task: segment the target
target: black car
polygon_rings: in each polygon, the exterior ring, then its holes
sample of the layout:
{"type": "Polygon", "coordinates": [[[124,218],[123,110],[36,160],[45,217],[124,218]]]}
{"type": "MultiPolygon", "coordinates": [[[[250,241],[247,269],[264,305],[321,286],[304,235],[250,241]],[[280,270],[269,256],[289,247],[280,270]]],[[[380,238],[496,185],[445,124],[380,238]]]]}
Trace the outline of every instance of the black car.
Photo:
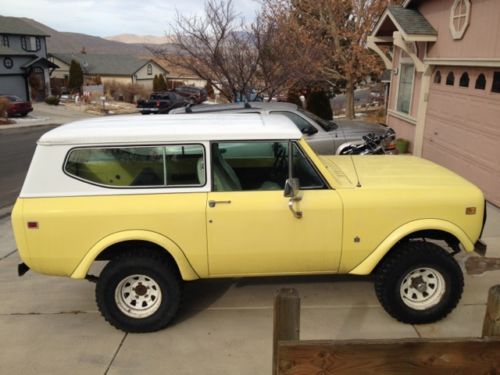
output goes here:
{"type": "Polygon", "coordinates": [[[167,92],[156,92],[151,94],[149,100],[142,100],[138,101],[137,106],[138,110],[143,114],[158,114],[158,113],[162,114],[167,113],[172,109],[184,106],[188,104],[188,100],[184,97],[175,92],[169,91],[167,92]]]}

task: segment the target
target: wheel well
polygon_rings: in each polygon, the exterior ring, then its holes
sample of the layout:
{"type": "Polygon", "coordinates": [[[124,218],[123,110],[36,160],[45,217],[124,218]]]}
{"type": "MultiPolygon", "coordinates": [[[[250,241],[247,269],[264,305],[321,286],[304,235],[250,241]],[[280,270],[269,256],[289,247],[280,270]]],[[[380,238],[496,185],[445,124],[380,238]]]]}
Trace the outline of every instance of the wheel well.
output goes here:
{"type": "Polygon", "coordinates": [[[441,240],[446,242],[447,244],[453,251],[451,252],[453,255],[461,251],[459,246],[460,242],[457,237],[447,232],[440,230],[422,230],[407,235],[397,242],[384,256],[378,263],[372,272],[372,273],[376,273],[380,267],[387,259],[393,252],[396,247],[402,243],[411,241],[415,240],[419,240],[424,241],[428,239],[433,240],[441,240]]]}
{"type": "Polygon", "coordinates": [[[151,242],[138,240],[131,240],[114,244],[105,249],[96,257],[95,261],[106,261],[111,260],[121,254],[125,252],[142,251],[148,251],[153,252],[162,257],[166,259],[173,267],[176,272],[178,277],[181,277],[179,269],[175,260],[169,252],[163,247],[151,242]]]}

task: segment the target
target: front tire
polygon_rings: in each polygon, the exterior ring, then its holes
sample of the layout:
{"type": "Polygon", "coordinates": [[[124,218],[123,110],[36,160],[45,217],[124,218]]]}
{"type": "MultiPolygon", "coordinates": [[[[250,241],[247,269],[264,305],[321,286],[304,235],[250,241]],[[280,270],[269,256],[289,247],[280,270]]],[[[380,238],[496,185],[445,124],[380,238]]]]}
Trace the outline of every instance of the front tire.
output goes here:
{"type": "Polygon", "coordinates": [[[127,332],[150,332],[159,330],[165,327],[175,315],[179,306],[181,296],[179,279],[167,260],[155,253],[145,251],[125,253],[110,261],[99,277],[96,287],[96,302],[103,317],[111,324],[117,328],[127,332]]]}
{"type": "Polygon", "coordinates": [[[457,305],[462,295],[464,283],[463,274],[458,264],[450,254],[440,247],[432,243],[412,241],[399,245],[383,262],[377,270],[375,282],[375,291],[380,302],[386,311],[394,318],[404,323],[415,324],[420,324],[436,322],[447,316],[457,305]]]}

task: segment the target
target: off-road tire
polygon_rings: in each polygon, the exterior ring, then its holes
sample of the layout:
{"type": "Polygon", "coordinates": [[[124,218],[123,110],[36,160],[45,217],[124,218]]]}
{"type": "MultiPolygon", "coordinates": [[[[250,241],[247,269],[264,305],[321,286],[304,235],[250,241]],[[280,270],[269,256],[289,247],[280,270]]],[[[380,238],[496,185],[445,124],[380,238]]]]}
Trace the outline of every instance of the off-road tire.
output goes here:
{"type": "Polygon", "coordinates": [[[111,260],[102,271],[96,284],[96,302],[101,313],[108,322],[117,328],[126,332],[151,332],[165,328],[175,315],[178,309],[181,297],[180,282],[177,274],[167,260],[156,253],[145,250],[124,253],[111,260]],[[156,311],[149,316],[139,318],[128,316],[119,309],[115,293],[121,282],[132,275],[143,275],[155,282],[161,293],[161,301],[156,311]]]}
{"type": "Polygon", "coordinates": [[[447,316],[457,305],[462,295],[464,283],[462,270],[452,255],[434,243],[419,241],[411,241],[398,245],[392,252],[377,268],[375,278],[375,289],[377,297],[384,308],[392,317],[404,323],[415,324],[422,324],[436,322],[447,316]],[[422,268],[433,270],[440,274],[444,283],[445,290],[435,305],[424,309],[416,309],[409,306],[403,299],[401,285],[408,277],[411,272],[422,268]]]}

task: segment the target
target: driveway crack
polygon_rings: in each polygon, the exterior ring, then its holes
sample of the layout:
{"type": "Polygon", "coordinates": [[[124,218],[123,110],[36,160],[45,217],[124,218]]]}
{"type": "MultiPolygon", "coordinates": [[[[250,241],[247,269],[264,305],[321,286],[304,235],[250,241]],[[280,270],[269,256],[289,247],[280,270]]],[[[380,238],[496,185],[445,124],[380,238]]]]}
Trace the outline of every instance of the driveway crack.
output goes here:
{"type": "Polygon", "coordinates": [[[104,375],[107,375],[114,361],[123,345],[124,342],[128,335],[128,333],[125,333],[120,343],[111,360],[109,364],[104,373],[104,375]]]}
{"type": "Polygon", "coordinates": [[[4,257],[0,257],[0,261],[5,259],[11,255],[17,252],[17,249],[16,249],[3,256],[4,257]]]}

